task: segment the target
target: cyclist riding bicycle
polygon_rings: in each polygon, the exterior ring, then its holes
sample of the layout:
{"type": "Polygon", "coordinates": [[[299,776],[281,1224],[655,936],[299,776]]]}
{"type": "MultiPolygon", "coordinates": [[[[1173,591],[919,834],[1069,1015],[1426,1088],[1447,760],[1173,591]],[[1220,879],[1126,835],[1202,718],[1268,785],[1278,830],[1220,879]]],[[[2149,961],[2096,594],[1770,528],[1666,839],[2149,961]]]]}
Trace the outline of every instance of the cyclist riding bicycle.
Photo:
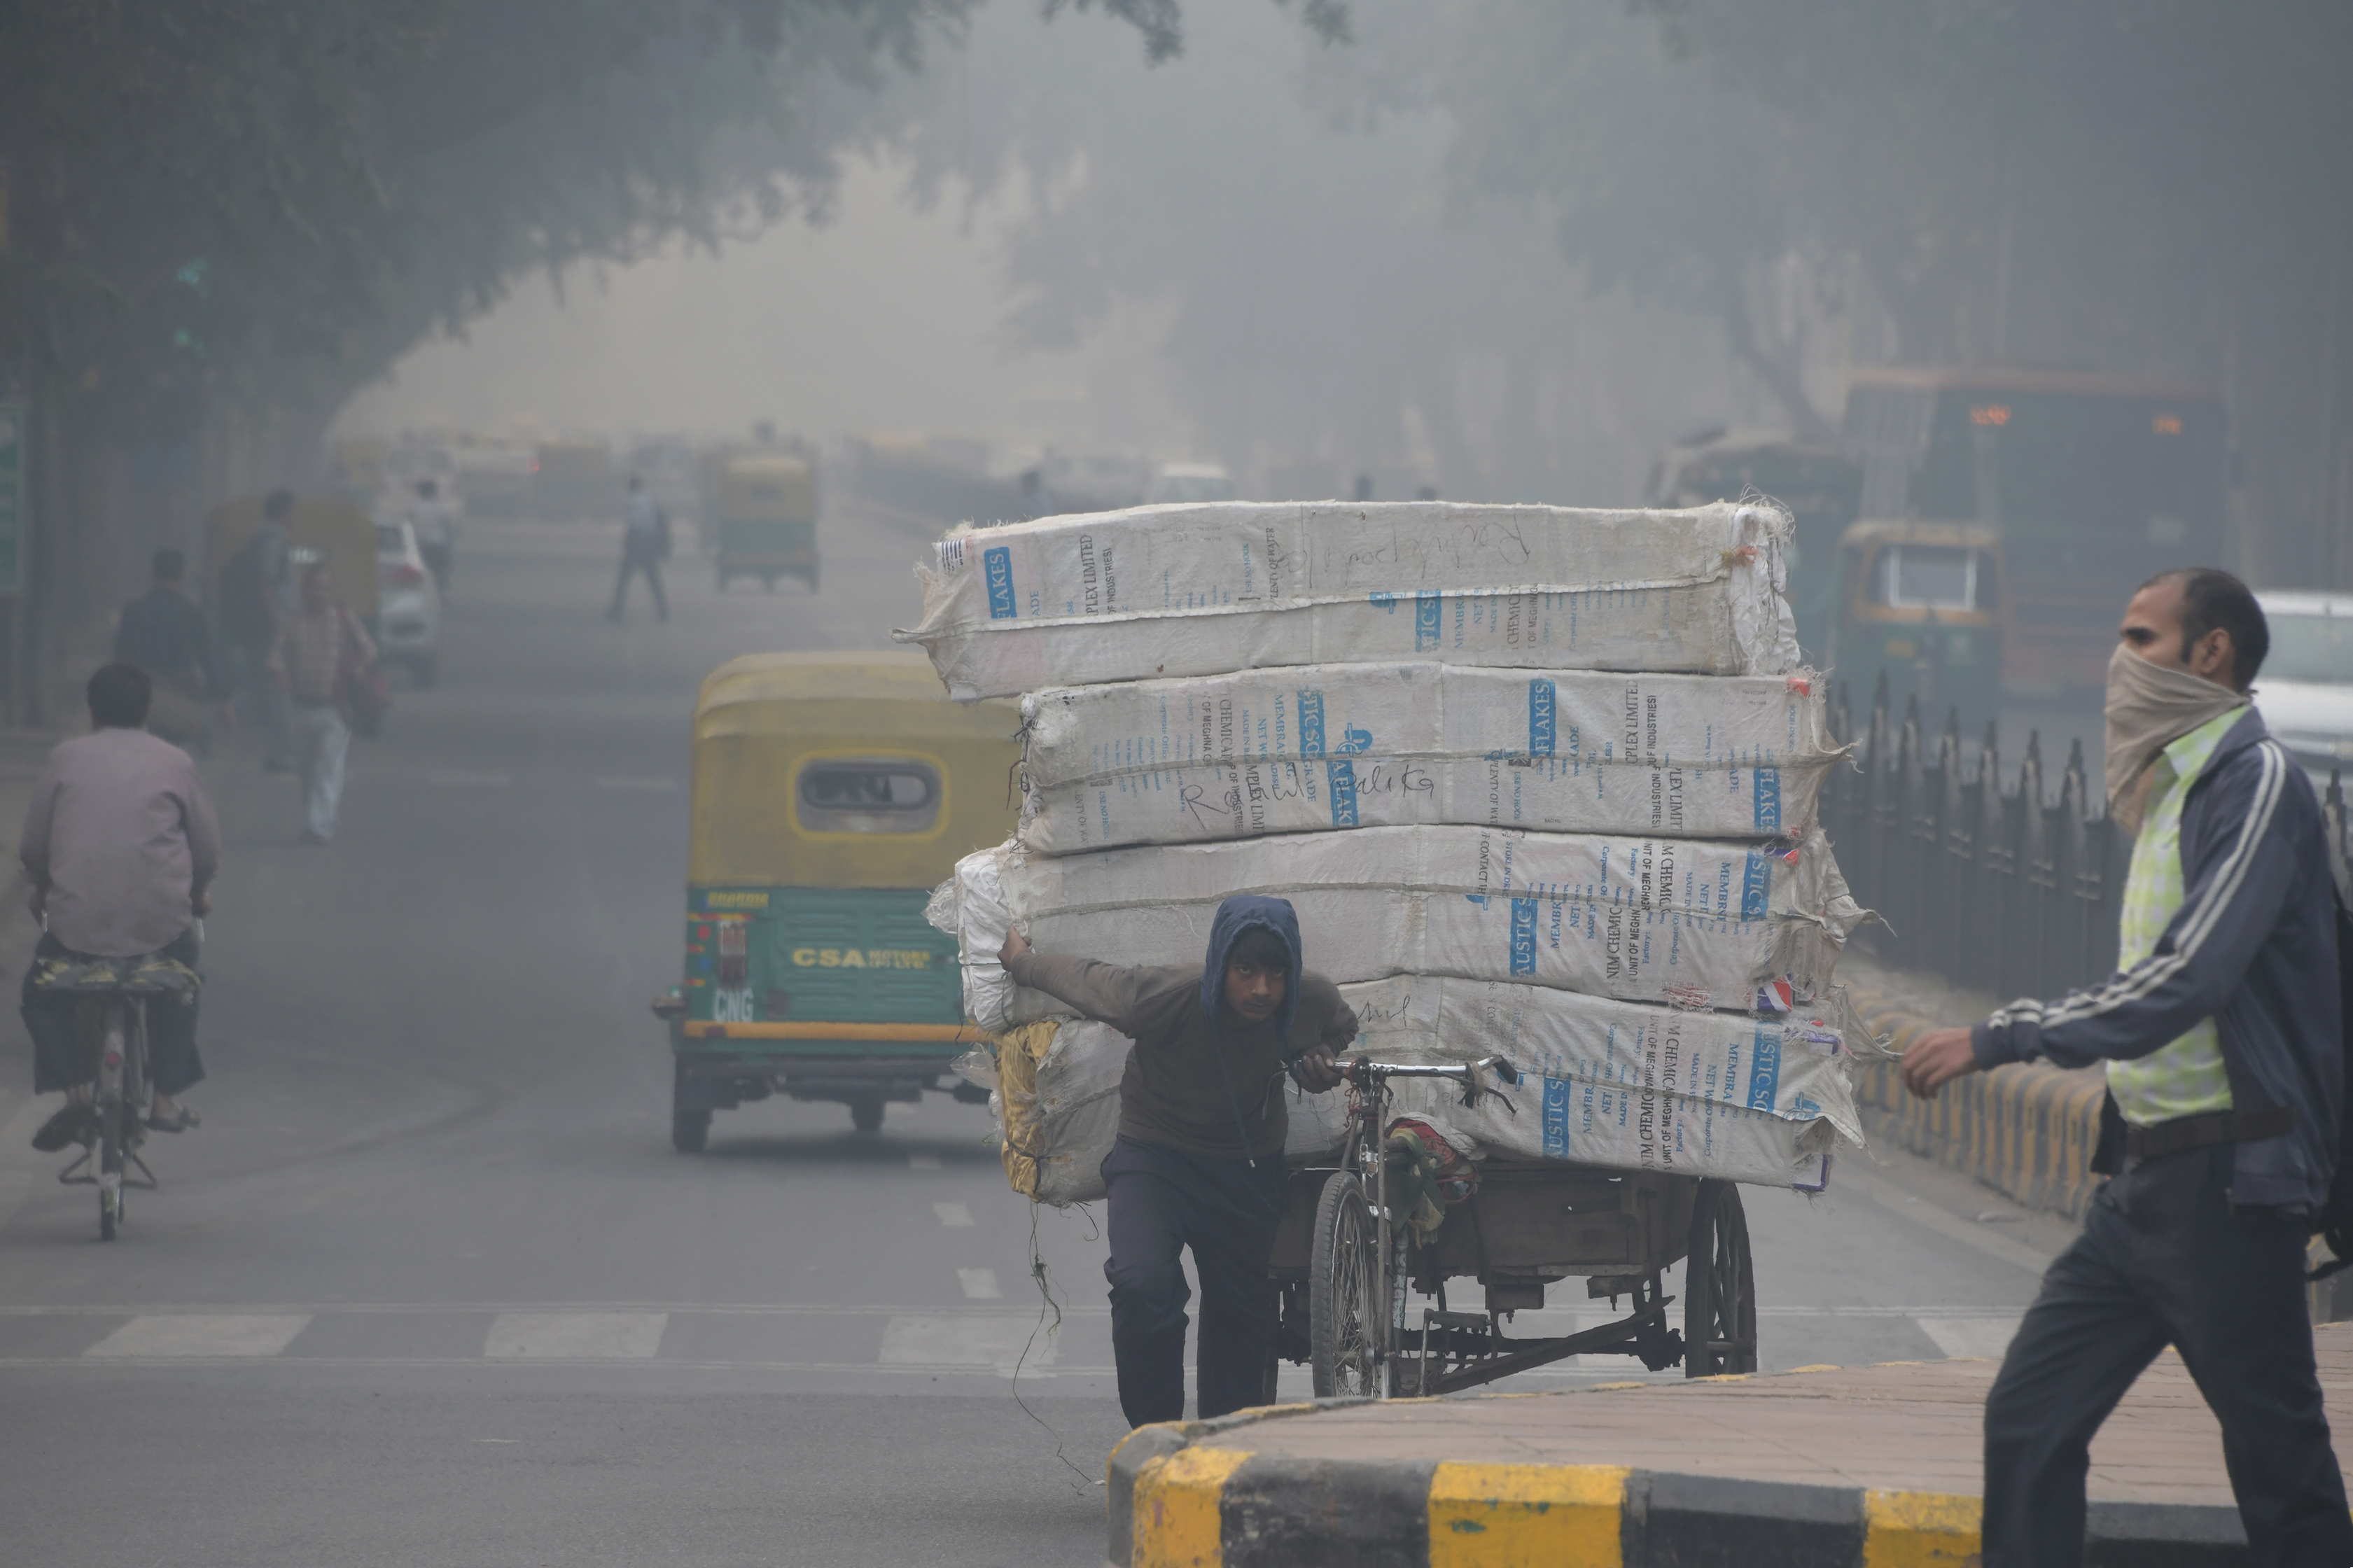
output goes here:
{"type": "MultiPolygon", "coordinates": [[[[32,888],[31,910],[46,926],[24,985],[21,1012],[35,1046],[35,1093],[66,1091],[69,1102],[34,1135],[35,1149],[52,1152],[95,1135],[98,1119],[92,1104],[95,1063],[77,1031],[75,998],[37,987],[37,979],[58,965],[89,959],[154,956],[195,969],[200,952],[195,921],[210,909],[207,890],[219,868],[219,833],[213,805],[190,755],[143,729],[153,692],[149,677],[135,666],[117,664],[99,669],[86,689],[95,732],[58,743],[37,783],[20,838],[23,870],[32,888]]],[[[195,1040],[196,1009],[193,995],[148,1009],[147,1035],[153,1098],[146,1127],[173,1133],[198,1124],[196,1115],[174,1098],[204,1077],[195,1040]]]]}

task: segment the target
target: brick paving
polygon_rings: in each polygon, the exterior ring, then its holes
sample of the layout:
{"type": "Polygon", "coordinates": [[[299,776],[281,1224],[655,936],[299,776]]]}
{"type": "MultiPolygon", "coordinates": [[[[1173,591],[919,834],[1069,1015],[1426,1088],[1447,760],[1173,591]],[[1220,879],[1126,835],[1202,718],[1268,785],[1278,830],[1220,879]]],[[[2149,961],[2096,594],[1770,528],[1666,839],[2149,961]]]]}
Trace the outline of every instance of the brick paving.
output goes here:
{"type": "MultiPolygon", "coordinates": [[[[1258,1423],[1203,1439],[1214,1446],[1308,1459],[1614,1466],[1735,1479],[1974,1495],[1979,1490],[1980,1412],[1997,1362],[1967,1360],[1810,1370],[1679,1384],[1608,1385],[1575,1391],[1353,1406],[1258,1423]]],[[[2089,1493],[2094,1501],[2232,1505],[2218,1428],[2177,1356],[2168,1352],[2140,1378],[2093,1445],[2089,1493]]],[[[2353,1323],[2316,1330],[2323,1389],[2341,1435],[2353,1406],[2353,1323]]]]}

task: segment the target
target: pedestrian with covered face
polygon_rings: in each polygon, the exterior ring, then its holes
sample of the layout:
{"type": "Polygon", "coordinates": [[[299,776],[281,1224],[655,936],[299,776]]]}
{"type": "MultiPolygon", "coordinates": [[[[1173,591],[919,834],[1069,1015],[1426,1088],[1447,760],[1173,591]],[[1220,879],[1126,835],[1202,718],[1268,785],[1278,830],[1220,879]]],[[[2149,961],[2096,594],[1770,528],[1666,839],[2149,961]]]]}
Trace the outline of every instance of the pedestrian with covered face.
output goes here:
{"type": "Polygon", "coordinates": [[[1356,1037],[1357,1020],[1329,979],[1303,969],[1296,912],[1284,899],[1238,895],[1219,907],[1204,966],[1124,967],[1034,950],[1018,930],[1009,931],[999,958],[1016,983],[1045,993],[1134,1040],[1122,1082],[1119,1135],[1101,1168],[1108,1191],[1110,1301],[1122,1408],[1133,1426],[1183,1418],[1187,1288],[1179,1254],[1190,1247],[1202,1289],[1197,1381],[1198,1415],[1205,1419],[1261,1403],[1276,1321],[1268,1263],[1284,1203],[1285,1089],[1293,1076],[1308,1092],[1327,1092],[1342,1080],[1333,1055],[1356,1037]]]}
{"type": "Polygon", "coordinates": [[[1986,1568],[2073,1568],[2084,1560],[2090,1439],[2144,1368],[2171,1343],[2217,1417],[2252,1561],[2277,1568],[2332,1568],[2353,1562],[2353,1525],[2322,1402],[2305,1290],[2306,1244],[2330,1191],[2338,1144],[2344,1058],[2334,896],[2323,817],[2311,783],[2251,706],[2251,686],[2270,646],[2263,613],[2243,583],[2216,569],[2164,574],[2142,586],[2125,611],[2107,682],[2105,777],[2112,816],[2137,834],[2124,894],[2118,973],[2056,1001],[2015,1001],[1972,1027],[1933,1031],[1905,1053],[1905,1085],[1925,1097],[1968,1073],[2040,1057],[2068,1068],[2104,1064],[2107,1089],[2093,1169],[2106,1174],[2079,1237],[2052,1266],[2006,1356],[1984,1410],[1984,1562],[1986,1568]]]}

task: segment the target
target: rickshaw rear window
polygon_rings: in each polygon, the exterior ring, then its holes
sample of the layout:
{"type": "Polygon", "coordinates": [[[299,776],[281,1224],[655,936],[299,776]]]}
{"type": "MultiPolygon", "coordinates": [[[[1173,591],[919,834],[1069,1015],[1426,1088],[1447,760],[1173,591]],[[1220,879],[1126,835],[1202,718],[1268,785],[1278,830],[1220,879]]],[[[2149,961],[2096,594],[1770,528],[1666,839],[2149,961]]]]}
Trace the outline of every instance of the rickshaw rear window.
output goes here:
{"type": "Polygon", "coordinates": [[[797,812],[803,829],[814,832],[909,833],[927,830],[937,820],[941,794],[938,772],[930,763],[901,759],[849,759],[811,762],[801,770],[796,793],[797,812]]]}
{"type": "Polygon", "coordinates": [[[1881,552],[1873,581],[1873,598],[1893,607],[1967,613],[1993,607],[1993,575],[1987,552],[1962,546],[1892,545],[1881,552]]]}

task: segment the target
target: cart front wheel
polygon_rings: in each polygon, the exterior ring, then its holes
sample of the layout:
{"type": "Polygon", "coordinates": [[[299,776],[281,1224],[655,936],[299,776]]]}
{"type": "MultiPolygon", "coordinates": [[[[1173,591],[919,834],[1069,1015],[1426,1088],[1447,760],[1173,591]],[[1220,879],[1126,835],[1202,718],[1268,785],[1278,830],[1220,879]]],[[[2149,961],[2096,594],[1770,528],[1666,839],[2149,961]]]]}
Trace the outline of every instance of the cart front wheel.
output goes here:
{"type": "Polygon", "coordinates": [[[1757,1309],[1753,1259],[1744,1210],[1736,1186],[1728,1183],[1704,1180],[1699,1186],[1690,1230],[1684,1296],[1685,1372],[1688,1378],[1754,1372],[1757,1368],[1757,1309]]]}
{"type": "Polygon", "coordinates": [[[1374,1298],[1375,1226],[1356,1176],[1337,1172],[1327,1180],[1319,1199],[1314,1224],[1310,1277],[1310,1341],[1314,1394],[1318,1397],[1379,1395],[1379,1366],[1375,1338],[1383,1316],[1374,1298]]]}

